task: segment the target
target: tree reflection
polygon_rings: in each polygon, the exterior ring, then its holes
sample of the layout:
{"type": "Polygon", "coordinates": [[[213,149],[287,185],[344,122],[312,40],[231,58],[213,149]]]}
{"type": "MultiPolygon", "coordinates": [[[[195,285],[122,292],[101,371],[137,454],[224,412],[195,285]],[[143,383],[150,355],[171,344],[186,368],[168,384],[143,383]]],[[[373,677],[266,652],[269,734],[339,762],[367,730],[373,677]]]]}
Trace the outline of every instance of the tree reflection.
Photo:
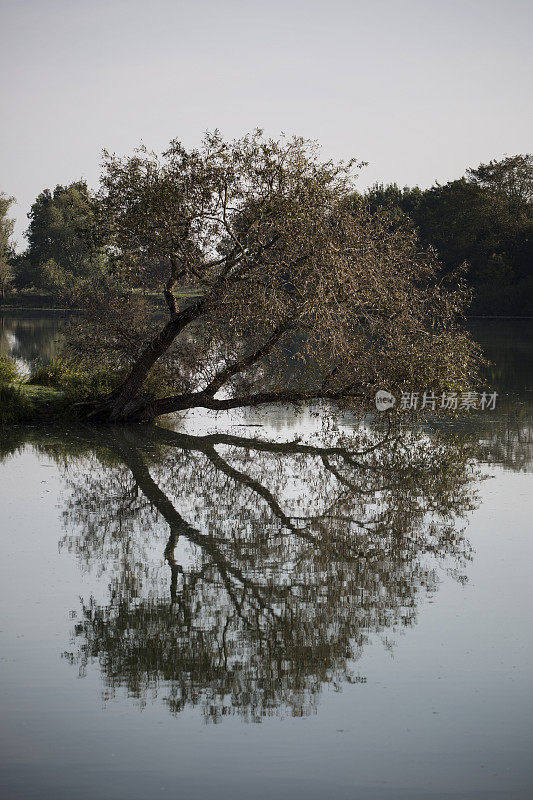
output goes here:
{"type": "Polygon", "coordinates": [[[251,721],[273,713],[303,715],[315,711],[322,684],[356,680],[354,662],[371,636],[414,624],[418,597],[437,588],[440,561],[457,572],[469,557],[469,549],[456,520],[474,507],[474,472],[468,448],[458,441],[411,433],[393,437],[364,431],[326,446],[309,446],[297,441],[282,444],[225,435],[193,436],[152,428],[148,432],[124,430],[92,435],[89,442],[70,441],[67,457],[62,444],[56,455],[64,460],[68,486],[63,545],[76,554],[86,570],[96,568],[108,578],[108,595],[84,601],[73,635],[73,651],[65,655],[84,672],[92,661],[99,661],[107,698],[121,688],[142,702],[159,693],[173,713],[197,705],[211,721],[236,712],[251,721]]]}
{"type": "Polygon", "coordinates": [[[56,357],[61,340],[61,331],[65,324],[66,314],[52,312],[46,313],[29,310],[4,312],[0,309],[0,352],[13,358],[20,359],[28,363],[38,360],[47,363],[56,357]]]}

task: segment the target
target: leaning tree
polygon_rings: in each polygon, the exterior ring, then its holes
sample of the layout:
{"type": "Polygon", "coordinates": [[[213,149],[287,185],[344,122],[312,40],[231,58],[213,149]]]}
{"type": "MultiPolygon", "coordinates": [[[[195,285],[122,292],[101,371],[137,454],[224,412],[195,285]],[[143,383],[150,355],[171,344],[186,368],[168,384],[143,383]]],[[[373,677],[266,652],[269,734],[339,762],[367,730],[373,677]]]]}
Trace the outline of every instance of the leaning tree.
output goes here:
{"type": "Polygon", "coordinates": [[[149,421],[162,414],[197,407],[220,410],[278,402],[295,403],[319,399],[342,404],[366,399],[379,387],[457,388],[464,386],[474,371],[475,355],[470,339],[456,325],[465,297],[458,278],[453,287],[439,285],[434,254],[421,252],[413,231],[390,224],[386,216],[353,207],[354,175],[360,163],[322,161],[316,145],[300,138],[267,141],[259,131],[229,144],[217,133],[206,135],[200,148],[189,152],[176,140],[160,158],[144,149],[125,159],[105,154],[99,202],[114,282],[91,303],[75,343],[86,359],[120,366],[123,378],[112,392],[83,407],[83,415],[95,421],[149,421]],[[160,376],[159,391],[149,391],[154,371],[160,376]],[[155,290],[165,303],[153,303],[155,290]]]}

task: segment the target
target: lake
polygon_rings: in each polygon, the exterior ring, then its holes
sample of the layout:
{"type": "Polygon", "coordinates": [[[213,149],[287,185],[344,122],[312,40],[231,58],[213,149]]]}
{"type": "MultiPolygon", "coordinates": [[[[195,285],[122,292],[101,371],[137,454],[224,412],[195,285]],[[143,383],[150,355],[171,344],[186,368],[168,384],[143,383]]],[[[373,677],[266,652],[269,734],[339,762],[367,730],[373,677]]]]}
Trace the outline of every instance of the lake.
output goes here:
{"type": "MultiPolygon", "coordinates": [[[[157,427],[106,431],[15,428],[0,434],[0,598],[1,717],[0,792],[6,798],[232,798],[404,800],[412,798],[525,798],[533,796],[532,734],[533,478],[533,320],[475,320],[469,324],[491,362],[485,380],[498,394],[495,410],[473,411],[458,418],[442,415],[396,435],[377,419],[342,416],[332,430],[322,431],[317,413],[284,409],[215,416],[191,412],[157,427]]],[[[27,363],[54,357],[64,316],[44,313],[5,312],[0,319],[0,349],[27,363]]]]}

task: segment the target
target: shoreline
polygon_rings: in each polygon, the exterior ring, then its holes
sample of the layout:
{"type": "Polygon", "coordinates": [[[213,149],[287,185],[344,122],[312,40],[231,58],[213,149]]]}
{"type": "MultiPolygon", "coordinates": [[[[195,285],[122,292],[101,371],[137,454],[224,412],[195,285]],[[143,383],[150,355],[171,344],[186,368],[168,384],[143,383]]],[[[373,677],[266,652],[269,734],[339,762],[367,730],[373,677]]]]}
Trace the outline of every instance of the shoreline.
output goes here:
{"type": "MultiPolygon", "coordinates": [[[[27,312],[49,312],[70,314],[82,311],[80,307],[71,307],[51,305],[49,306],[44,305],[40,306],[11,304],[5,304],[0,303],[0,317],[4,311],[12,312],[16,311],[27,312]]],[[[465,316],[465,320],[533,320],[533,315],[489,314],[485,315],[474,314],[465,316]]]]}

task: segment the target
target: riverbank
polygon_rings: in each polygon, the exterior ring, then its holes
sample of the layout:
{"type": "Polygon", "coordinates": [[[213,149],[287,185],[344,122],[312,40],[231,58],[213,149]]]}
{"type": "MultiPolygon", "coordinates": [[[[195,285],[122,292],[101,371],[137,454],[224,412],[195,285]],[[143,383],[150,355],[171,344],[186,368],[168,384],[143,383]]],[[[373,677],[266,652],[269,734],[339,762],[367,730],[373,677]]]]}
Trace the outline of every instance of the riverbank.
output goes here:
{"type": "Polygon", "coordinates": [[[76,309],[61,304],[56,297],[46,293],[27,291],[29,292],[19,292],[7,294],[0,302],[0,314],[4,311],[20,310],[29,311],[71,311],[76,309]]]}
{"type": "Polygon", "coordinates": [[[70,404],[70,400],[65,392],[49,387],[24,384],[17,385],[7,384],[0,387],[0,428],[12,425],[36,424],[49,423],[65,415],[70,404]]]}
{"type": "MultiPolygon", "coordinates": [[[[0,315],[4,312],[14,311],[33,312],[55,312],[72,313],[83,310],[78,307],[60,303],[57,297],[44,293],[28,291],[9,294],[0,300],[0,315]]],[[[533,319],[533,315],[505,314],[484,314],[474,313],[465,315],[467,320],[526,320],[533,319]]],[[[197,292],[193,289],[184,289],[175,293],[179,301],[186,301],[197,296],[197,292]]],[[[144,295],[152,301],[154,305],[164,307],[160,293],[156,292],[148,292],[144,295]]]]}
{"type": "MultiPolygon", "coordinates": [[[[50,311],[73,312],[83,310],[73,304],[62,303],[58,297],[44,292],[29,290],[23,290],[6,294],[4,298],[0,298],[0,314],[4,311],[50,311]]],[[[184,302],[198,296],[197,290],[193,288],[189,289],[185,288],[174,292],[179,302],[184,302]]],[[[165,304],[160,292],[154,291],[148,291],[141,294],[156,306],[164,307],[165,304]]]]}

